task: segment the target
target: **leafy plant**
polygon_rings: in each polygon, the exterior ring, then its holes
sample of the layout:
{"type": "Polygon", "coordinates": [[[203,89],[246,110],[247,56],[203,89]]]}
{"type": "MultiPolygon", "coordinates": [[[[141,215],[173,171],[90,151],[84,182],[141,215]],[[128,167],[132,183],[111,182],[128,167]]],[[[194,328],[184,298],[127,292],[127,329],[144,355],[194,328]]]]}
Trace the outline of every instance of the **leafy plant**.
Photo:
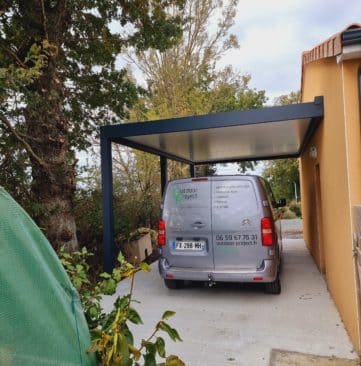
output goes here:
{"type": "Polygon", "coordinates": [[[178,331],[168,324],[167,320],[176,314],[172,311],[165,311],[161,319],[156,325],[152,334],[148,338],[143,339],[139,347],[135,347],[133,335],[128,326],[129,322],[135,324],[142,324],[141,317],[134,307],[133,293],[135,274],[139,271],[150,272],[150,267],[145,262],[136,267],[125,261],[122,255],[117,256],[119,265],[110,273],[102,273],[99,280],[94,284],[89,278],[89,266],[86,260],[94,254],[88,252],[86,248],[70,254],[62,248],[58,255],[74,286],[78,290],[90,331],[92,339],[89,351],[96,353],[100,364],[104,366],[140,366],[143,358],[142,366],[157,366],[157,356],[165,360],[158,366],[184,366],[184,362],[174,355],[166,356],[165,341],[158,333],[164,332],[174,341],[181,341],[178,331]],[[104,313],[100,303],[102,295],[111,295],[115,293],[118,282],[129,277],[131,284],[129,293],[121,297],[117,297],[114,303],[112,311],[108,314],[104,313]]]}

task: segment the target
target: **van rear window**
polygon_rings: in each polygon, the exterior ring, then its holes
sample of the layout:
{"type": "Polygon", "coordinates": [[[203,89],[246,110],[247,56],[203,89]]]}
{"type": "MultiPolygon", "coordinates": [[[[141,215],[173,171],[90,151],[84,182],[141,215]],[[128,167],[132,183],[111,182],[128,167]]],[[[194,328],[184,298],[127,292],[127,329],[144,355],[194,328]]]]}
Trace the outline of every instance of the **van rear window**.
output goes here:
{"type": "Polygon", "coordinates": [[[226,180],[224,181],[214,181],[212,187],[212,209],[215,214],[216,211],[220,215],[225,214],[223,213],[242,215],[253,215],[258,213],[258,203],[252,182],[245,180],[226,180]]]}

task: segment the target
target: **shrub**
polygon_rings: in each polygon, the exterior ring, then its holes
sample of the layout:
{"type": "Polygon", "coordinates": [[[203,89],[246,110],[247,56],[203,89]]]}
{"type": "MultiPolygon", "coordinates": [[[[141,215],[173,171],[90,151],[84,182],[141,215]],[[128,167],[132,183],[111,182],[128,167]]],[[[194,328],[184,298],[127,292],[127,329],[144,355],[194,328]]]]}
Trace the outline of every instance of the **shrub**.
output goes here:
{"type": "Polygon", "coordinates": [[[302,215],[301,208],[301,204],[297,202],[293,201],[289,204],[289,209],[293,212],[294,212],[297,217],[301,217],[302,215]]]}
{"type": "Polygon", "coordinates": [[[155,366],[157,354],[165,360],[161,366],[184,366],[183,362],[177,356],[171,355],[166,357],[164,338],[159,336],[159,332],[166,332],[173,341],[181,341],[178,331],[168,324],[167,320],[175,314],[173,311],[165,311],[161,319],[156,325],[152,334],[148,338],[143,339],[140,346],[135,347],[132,333],[128,326],[129,322],[136,324],[141,324],[142,320],[139,314],[133,307],[133,298],[134,276],[139,271],[150,272],[150,267],[145,263],[141,263],[137,268],[124,260],[123,256],[119,255],[118,259],[119,265],[110,273],[102,273],[99,280],[93,284],[89,277],[89,266],[86,260],[93,255],[84,248],[79,252],[68,253],[62,248],[59,253],[60,259],[74,286],[78,290],[91,335],[91,344],[89,348],[89,352],[95,352],[101,366],[140,366],[140,360],[143,356],[143,366],[155,366]],[[118,282],[128,277],[131,281],[130,292],[122,297],[117,297],[114,303],[112,311],[108,314],[104,313],[100,302],[102,295],[111,295],[115,293],[118,282]]]}

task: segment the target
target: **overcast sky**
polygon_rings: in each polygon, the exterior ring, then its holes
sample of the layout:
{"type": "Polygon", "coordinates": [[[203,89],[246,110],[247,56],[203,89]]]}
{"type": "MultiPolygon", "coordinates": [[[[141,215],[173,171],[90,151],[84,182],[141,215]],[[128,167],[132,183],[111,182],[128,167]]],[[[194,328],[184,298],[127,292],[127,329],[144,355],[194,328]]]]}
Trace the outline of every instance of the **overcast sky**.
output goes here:
{"type": "Polygon", "coordinates": [[[251,86],[265,91],[272,105],[274,97],[300,89],[301,69],[301,53],[312,48],[334,34],[342,30],[351,23],[361,23],[361,0],[246,0],[240,0],[235,24],[231,30],[238,38],[241,48],[228,53],[222,60],[222,65],[231,64],[242,73],[249,72],[252,77],[251,86]]]}

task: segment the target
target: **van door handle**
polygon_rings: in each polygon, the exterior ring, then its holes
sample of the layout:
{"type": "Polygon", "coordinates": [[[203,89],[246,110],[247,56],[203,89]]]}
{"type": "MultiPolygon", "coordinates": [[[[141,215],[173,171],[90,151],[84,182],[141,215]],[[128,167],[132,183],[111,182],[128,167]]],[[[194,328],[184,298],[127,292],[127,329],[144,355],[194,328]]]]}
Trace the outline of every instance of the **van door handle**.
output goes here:
{"type": "Polygon", "coordinates": [[[206,226],[206,224],[198,221],[199,222],[194,222],[192,225],[193,228],[198,228],[196,229],[201,228],[202,228],[206,226]]]}

